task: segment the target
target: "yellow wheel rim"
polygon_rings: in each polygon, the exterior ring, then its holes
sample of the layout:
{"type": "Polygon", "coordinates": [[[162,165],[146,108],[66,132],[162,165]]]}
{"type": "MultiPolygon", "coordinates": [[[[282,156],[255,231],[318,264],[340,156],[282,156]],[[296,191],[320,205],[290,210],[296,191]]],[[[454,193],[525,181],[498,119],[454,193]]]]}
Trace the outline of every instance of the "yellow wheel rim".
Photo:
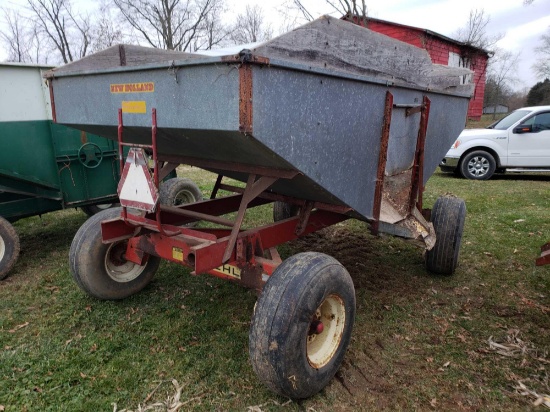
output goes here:
{"type": "Polygon", "coordinates": [[[323,367],[330,362],[340,345],[345,326],[345,307],[343,299],[337,295],[332,294],[325,299],[317,309],[313,317],[307,337],[307,358],[311,366],[318,369],[323,367]]]}

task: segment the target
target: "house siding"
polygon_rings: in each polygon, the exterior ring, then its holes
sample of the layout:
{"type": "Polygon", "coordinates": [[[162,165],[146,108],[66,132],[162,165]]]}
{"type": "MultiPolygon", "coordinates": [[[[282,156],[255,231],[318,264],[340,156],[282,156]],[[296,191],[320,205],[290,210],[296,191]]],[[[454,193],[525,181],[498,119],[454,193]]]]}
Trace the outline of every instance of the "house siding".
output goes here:
{"type": "Polygon", "coordinates": [[[426,50],[435,64],[448,65],[450,52],[458,54],[462,56],[469,56],[470,60],[470,68],[473,72],[472,80],[475,85],[474,94],[469,104],[468,117],[474,120],[480,120],[483,110],[483,105],[488,57],[483,51],[472,53],[475,49],[432,35],[425,30],[413,27],[396,24],[389,22],[377,20],[368,20],[367,25],[369,29],[426,50]]]}

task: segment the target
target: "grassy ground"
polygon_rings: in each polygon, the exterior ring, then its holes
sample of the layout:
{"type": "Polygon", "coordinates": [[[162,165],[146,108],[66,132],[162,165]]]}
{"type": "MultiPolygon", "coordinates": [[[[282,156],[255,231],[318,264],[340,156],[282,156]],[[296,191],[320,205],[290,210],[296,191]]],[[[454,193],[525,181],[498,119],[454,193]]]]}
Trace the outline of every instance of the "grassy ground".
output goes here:
{"type": "MultiPolygon", "coordinates": [[[[256,296],[237,286],[207,276],[192,277],[186,269],[164,262],[152,283],[141,293],[118,303],[93,300],[78,289],[69,272],[67,258],[72,237],[86,218],[82,212],[70,210],[17,221],[23,252],[11,276],[0,284],[0,411],[86,411],[137,410],[140,404],[182,402],[181,410],[327,411],[336,410],[516,410],[529,409],[536,397],[519,394],[520,382],[533,392],[550,394],[548,379],[550,339],[550,267],[533,266],[541,245],[550,239],[550,175],[503,175],[486,182],[469,181],[438,172],[430,179],[425,196],[426,206],[431,206],[439,194],[451,192],[467,200],[468,210],[460,267],[453,277],[434,277],[424,271],[421,251],[411,244],[395,238],[370,236],[365,225],[353,220],[279,248],[284,258],[301,251],[319,250],[338,258],[353,276],[357,295],[357,317],[353,338],[342,369],[327,388],[308,401],[293,403],[269,393],[258,381],[248,361],[247,344],[250,319],[256,296]]],[[[208,174],[187,167],[184,173],[197,180],[206,195],[213,182],[208,174]]],[[[270,220],[270,209],[264,206],[249,216],[248,225],[270,220]]]]}

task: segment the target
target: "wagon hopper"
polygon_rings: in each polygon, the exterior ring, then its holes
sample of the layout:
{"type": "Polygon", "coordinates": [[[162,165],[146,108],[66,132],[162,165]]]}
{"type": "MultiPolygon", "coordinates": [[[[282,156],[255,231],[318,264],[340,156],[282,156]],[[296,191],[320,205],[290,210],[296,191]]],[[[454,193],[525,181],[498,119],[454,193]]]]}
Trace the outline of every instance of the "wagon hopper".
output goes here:
{"type": "Polygon", "coordinates": [[[250,338],[251,361],[259,377],[274,391],[293,398],[309,397],[324,387],[340,365],[351,334],[355,308],[354,286],[345,268],[329,256],[313,253],[299,254],[281,262],[275,246],[352,217],[369,222],[374,233],[382,231],[425,243],[428,270],[450,275],[456,268],[465,213],[464,201],[449,196],[438,199],[431,213],[422,208],[423,186],[464,126],[471,86],[461,84],[460,77],[469,71],[433,65],[426,52],[342,20],[324,17],[266,43],[215,57],[147,49],[134,46],[116,46],[48,73],[56,122],[118,140],[121,155],[124,146],[131,146],[119,188],[123,211],[110,211],[89,220],[78,232],[71,247],[71,270],[80,288],[101,299],[119,299],[137,292],[148,283],[163,258],[191,267],[194,274],[209,273],[262,291],[253,319],[250,338]],[[219,173],[211,199],[177,207],[159,205],[158,182],[182,162],[219,173]],[[244,230],[241,226],[247,208],[274,202],[275,224],[244,230]],[[193,228],[187,225],[201,220],[218,224],[219,229],[193,228]],[[245,187],[230,186],[222,181],[225,176],[246,182],[245,187]],[[233,196],[217,197],[219,189],[233,191],[233,196]],[[237,211],[234,221],[222,216],[237,211]]]}

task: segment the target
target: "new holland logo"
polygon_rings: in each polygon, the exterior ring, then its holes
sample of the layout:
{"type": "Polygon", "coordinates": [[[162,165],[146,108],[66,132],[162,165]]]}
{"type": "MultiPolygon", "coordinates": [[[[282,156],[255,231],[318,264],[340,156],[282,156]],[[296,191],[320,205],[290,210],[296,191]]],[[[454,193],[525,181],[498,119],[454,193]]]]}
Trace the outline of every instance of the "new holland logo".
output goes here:
{"type": "Polygon", "coordinates": [[[154,86],[154,82],[145,82],[141,83],[137,83],[115,84],[110,84],[110,92],[115,94],[120,93],[147,93],[154,92],[155,88],[154,86]]]}

